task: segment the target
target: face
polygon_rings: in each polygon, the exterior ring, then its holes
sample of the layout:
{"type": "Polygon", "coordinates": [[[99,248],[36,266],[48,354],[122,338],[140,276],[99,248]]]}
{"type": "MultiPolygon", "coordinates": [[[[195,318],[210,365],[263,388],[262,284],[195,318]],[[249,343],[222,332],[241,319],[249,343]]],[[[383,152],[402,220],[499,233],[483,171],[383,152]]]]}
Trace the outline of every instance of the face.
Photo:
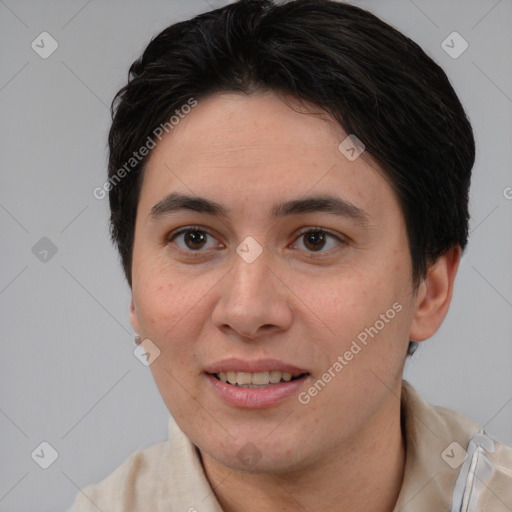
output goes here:
{"type": "Polygon", "coordinates": [[[249,96],[232,93],[212,96],[203,100],[153,149],[146,166],[138,207],[133,251],[131,323],[135,331],[161,351],[150,367],[164,401],[179,426],[202,452],[226,467],[247,470],[247,456],[253,456],[259,471],[291,471],[325,459],[337,452],[380,415],[384,417],[393,397],[390,389],[399,390],[415,305],[411,279],[412,269],[405,223],[397,198],[375,162],[365,152],[353,161],[337,147],[348,135],[328,117],[298,112],[270,91],[249,96]],[[207,209],[207,203],[179,201],[171,193],[204,198],[220,207],[207,209]],[[249,383],[267,387],[247,388],[236,384],[249,383]]]}

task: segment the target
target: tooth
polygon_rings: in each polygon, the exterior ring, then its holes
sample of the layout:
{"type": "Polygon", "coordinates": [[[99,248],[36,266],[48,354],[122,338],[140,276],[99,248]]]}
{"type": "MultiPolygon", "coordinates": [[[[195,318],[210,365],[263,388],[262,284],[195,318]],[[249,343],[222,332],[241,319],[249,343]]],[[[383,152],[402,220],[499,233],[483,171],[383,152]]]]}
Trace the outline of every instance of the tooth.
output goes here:
{"type": "Polygon", "coordinates": [[[282,380],[286,382],[290,382],[293,376],[292,373],[273,371],[267,371],[251,373],[249,372],[241,372],[229,371],[227,372],[221,372],[217,373],[217,378],[223,382],[228,382],[233,385],[248,387],[257,387],[266,386],[279,383],[282,380]]]}
{"type": "Polygon", "coordinates": [[[264,385],[269,383],[269,373],[270,372],[266,371],[265,372],[261,372],[253,373],[252,376],[252,384],[257,385],[264,385]]]}
{"type": "Polygon", "coordinates": [[[252,375],[251,373],[243,372],[237,372],[237,382],[239,385],[250,384],[252,383],[252,375]]]}
{"type": "Polygon", "coordinates": [[[270,382],[270,383],[275,384],[279,383],[281,379],[281,372],[277,371],[271,371],[269,376],[270,382]]]}

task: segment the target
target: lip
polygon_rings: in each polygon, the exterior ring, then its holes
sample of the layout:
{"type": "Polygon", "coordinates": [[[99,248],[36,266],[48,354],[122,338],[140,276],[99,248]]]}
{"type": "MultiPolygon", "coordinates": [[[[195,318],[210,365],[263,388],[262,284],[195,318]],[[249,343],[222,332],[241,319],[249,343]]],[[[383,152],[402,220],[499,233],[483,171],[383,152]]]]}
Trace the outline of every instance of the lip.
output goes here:
{"type": "Polygon", "coordinates": [[[236,371],[254,373],[268,371],[279,371],[283,373],[290,373],[295,376],[305,373],[309,373],[307,370],[284,362],[276,359],[260,359],[252,361],[245,360],[238,358],[228,358],[209,365],[204,371],[209,374],[213,374],[230,371],[236,371]]]}
{"type": "Polygon", "coordinates": [[[230,385],[219,380],[213,375],[209,374],[205,374],[213,390],[223,401],[232,406],[245,409],[258,409],[269,408],[277,405],[293,395],[297,395],[300,389],[310,377],[309,373],[297,379],[286,382],[281,382],[265,388],[246,388],[230,385]]]}

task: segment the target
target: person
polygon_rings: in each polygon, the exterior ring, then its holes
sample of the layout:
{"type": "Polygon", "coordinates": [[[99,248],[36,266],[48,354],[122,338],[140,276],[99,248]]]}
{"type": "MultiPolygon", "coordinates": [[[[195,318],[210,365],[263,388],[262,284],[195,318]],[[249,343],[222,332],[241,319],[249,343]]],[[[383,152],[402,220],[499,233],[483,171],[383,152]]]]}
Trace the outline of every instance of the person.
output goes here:
{"type": "Polygon", "coordinates": [[[414,42],[372,14],[353,5],[325,0],[300,0],[276,3],[269,0],[242,0],[169,26],[153,39],[130,68],[128,82],[114,97],[109,142],[108,180],[98,194],[109,193],[112,232],[132,294],[130,316],[140,357],[149,367],[170,414],[168,440],[132,454],[104,480],[80,490],[70,511],[135,511],[260,512],[288,510],[457,511],[512,511],[512,447],[500,443],[462,413],[426,403],[402,375],[407,356],[438,330],[449,308],[458,266],[468,238],[468,194],[476,150],[471,124],[444,71],[414,42]]]}

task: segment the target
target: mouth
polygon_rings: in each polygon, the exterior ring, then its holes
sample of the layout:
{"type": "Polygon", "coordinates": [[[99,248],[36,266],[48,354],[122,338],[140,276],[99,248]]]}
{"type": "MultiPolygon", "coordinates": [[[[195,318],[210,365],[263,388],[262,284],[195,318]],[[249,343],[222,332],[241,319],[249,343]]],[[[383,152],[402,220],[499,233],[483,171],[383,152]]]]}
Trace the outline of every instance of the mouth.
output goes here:
{"type": "Polygon", "coordinates": [[[209,365],[203,370],[212,392],[226,404],[239,409],[258,409],[275,407],[296,395],[306,384],[312,375],[303,367],[299,367],[281,360],[270,358],[249,360],[241,358],[231,357],[209,365]]]}
{"type": "Polygon", "coordinates": [[[272,370],[267,371],[257,372],[228,371],[207,374],[224,383],[235,387],[251,389],[263,389],[284,383],[302,379],[310,374],[306,372],[293,374],[288,372],[283,372],[272,370]]]}

